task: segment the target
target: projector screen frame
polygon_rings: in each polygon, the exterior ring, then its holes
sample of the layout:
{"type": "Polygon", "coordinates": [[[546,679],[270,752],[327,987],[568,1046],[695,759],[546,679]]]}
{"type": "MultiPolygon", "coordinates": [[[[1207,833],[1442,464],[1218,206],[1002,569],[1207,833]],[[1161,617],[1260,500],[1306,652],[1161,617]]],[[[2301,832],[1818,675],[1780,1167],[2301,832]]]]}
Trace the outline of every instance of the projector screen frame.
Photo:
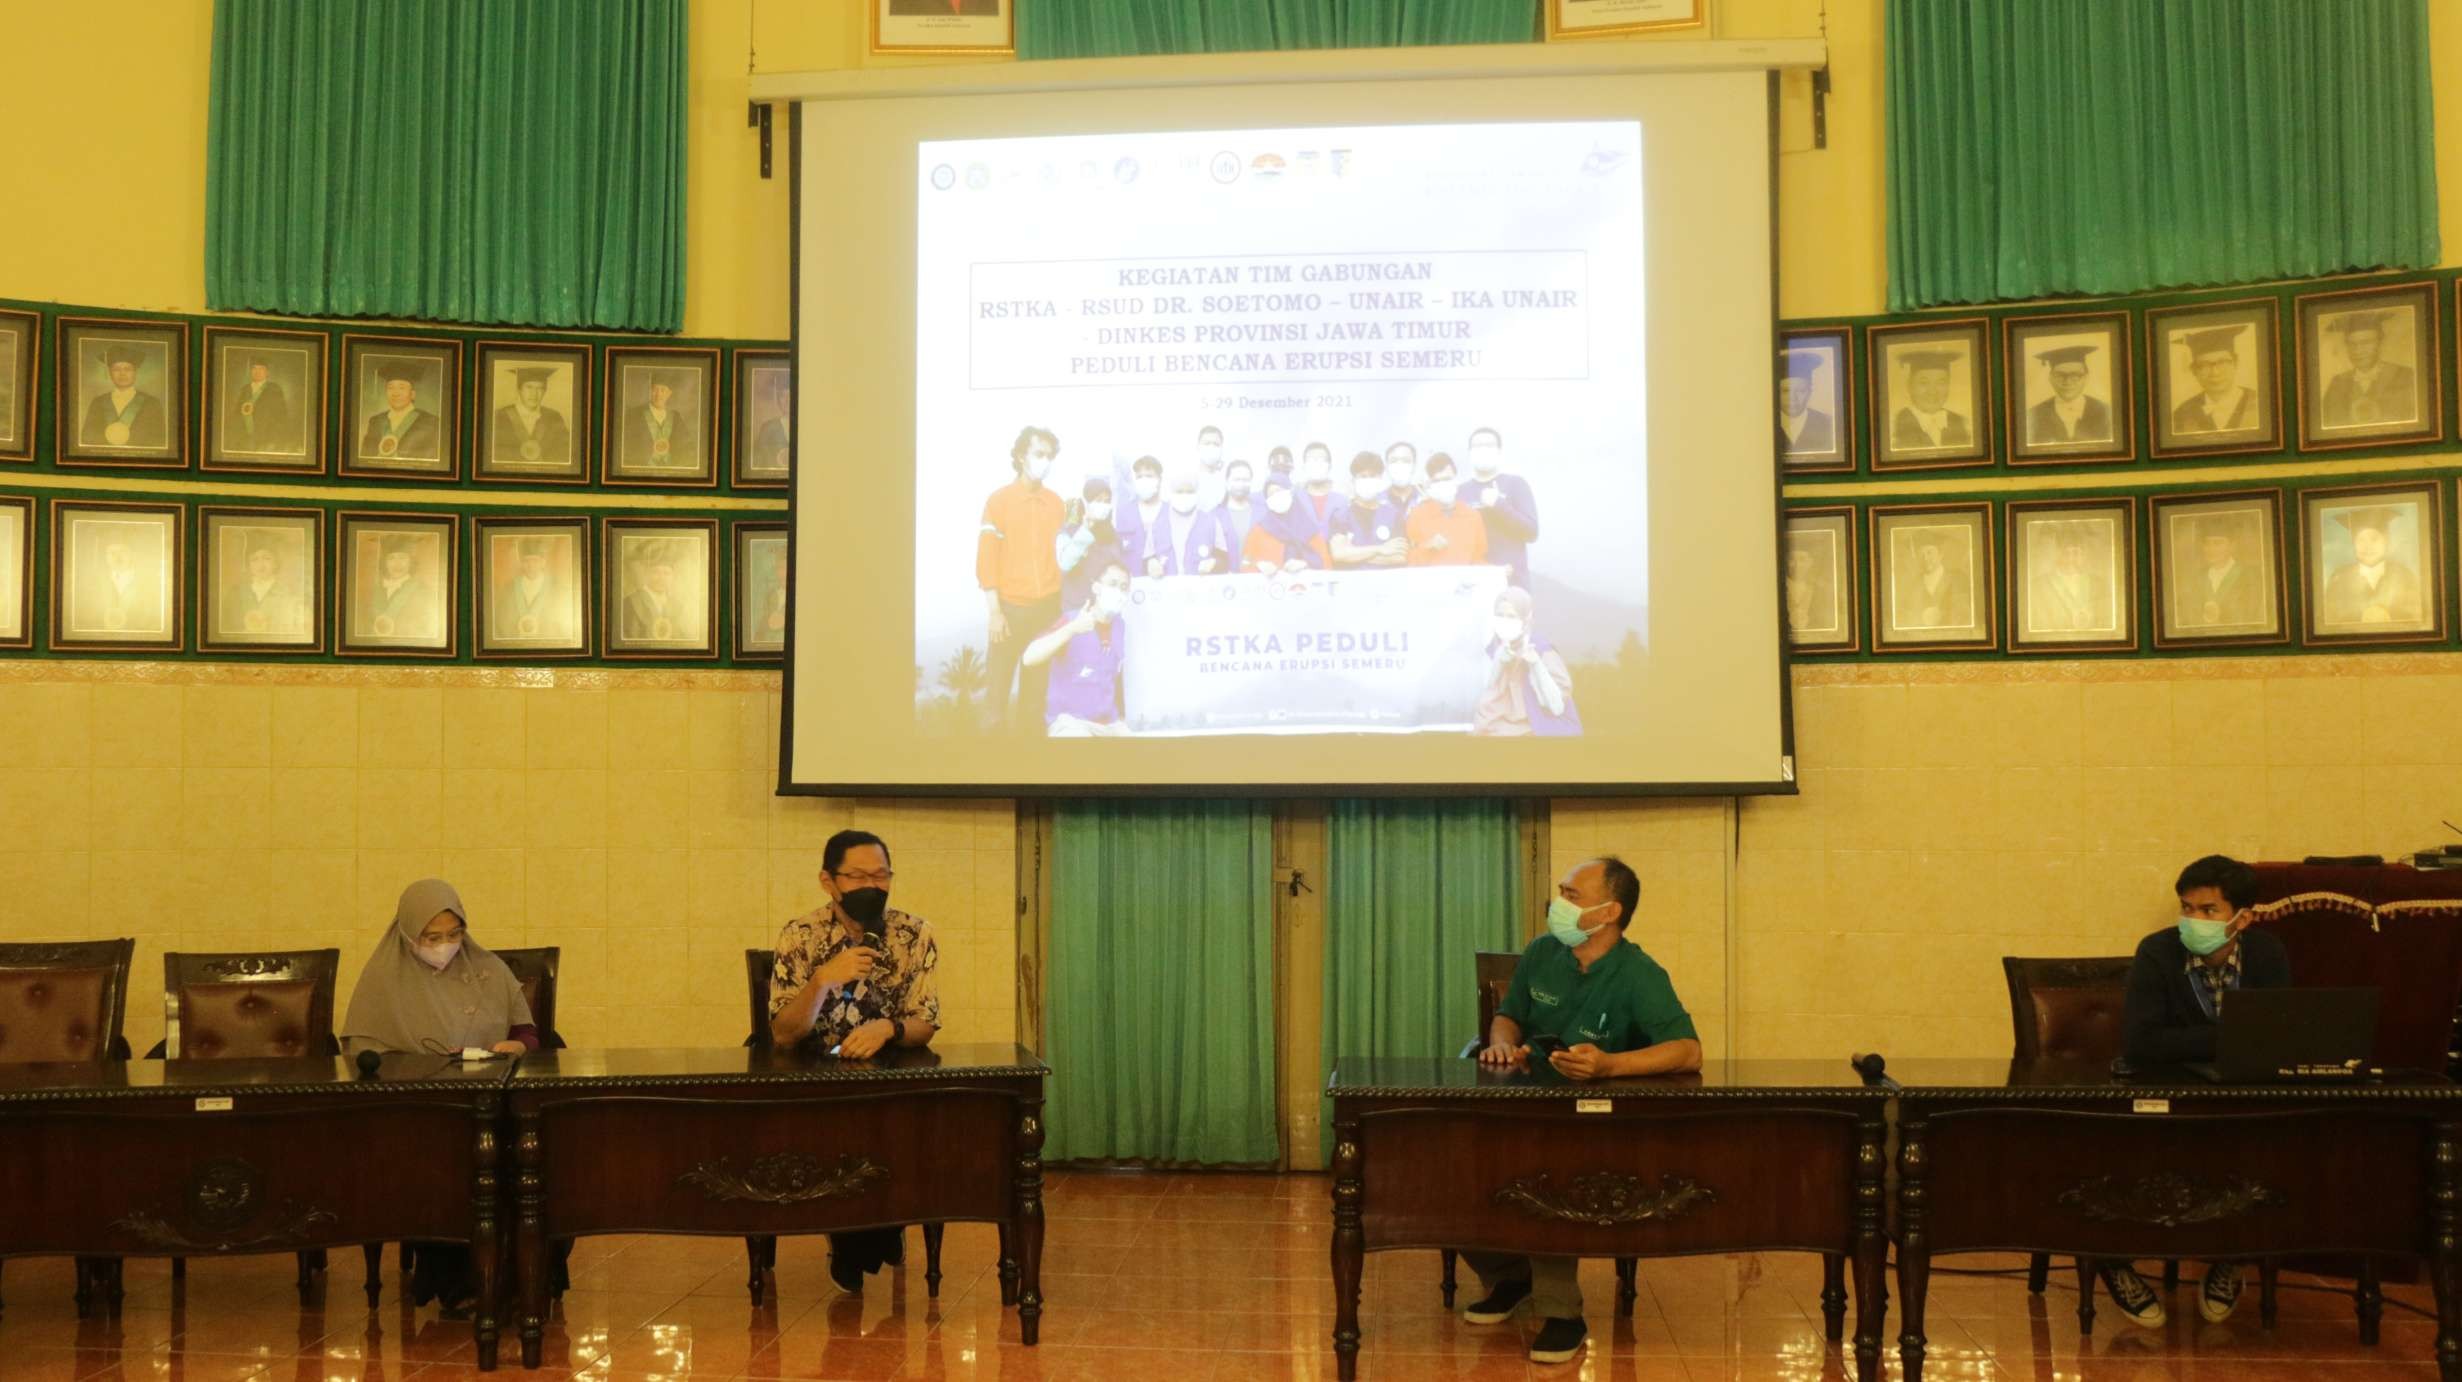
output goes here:
{"type": "MultiPolygon", "coordinates": [[[[1789,650],[1784,629],[1784,467],[1773,410],[1771,440],[1773,554],[1777,572],[1768,628],[1777,646],[1780,775],[1768,781],[1640,783],[1625,782],[1401,783],[961,783],[797,782],[794,771],[795,689],[800,599],[786,600],[786,636],[779,715],[777,795],[822,797],[1003,798],[1431,798],[1474,793],[1502,797],[1682,798],[1798,795],[1789,650]]],[[[920,92],[919,76],[976,77],[959,84],[972,91],[1047,90],[1080,86],[1179,87],[1194,79],[1204,56],[1157,59],[1112,59],[1034,64],[1047,72],[1045,81],[985,80],[984,74],[1008,68],[913,69],[755,78],[754,99],[784,100],[788,113],[789,358],[800,363],[803,337],[803,101],[877,96],[886,84],[920,92]]],[[[1815,41],[1635,45],[1658,59],[1561,61],[1546,67],[1587,73],[1758,68],[1765,71],[1770,338],[1773,344],[1765,399],[1774,393],[1779,293],[1779,132],[1781,72],[1824,66],[1825,46],[1815,41]],[[1665,54],[1690,49],[1699,56],[1668,61],[1665,54]]],[[[1521,45],[1498,49],[1391,49],[1416,61],[1377,77],[1526,75],[1525,64],[1487,60],[1497,52],[1521,58],[1521,45]]],[[[787,589],[798,592],[801,408],[790,413],[787,589]]],[[[1283,55],[1299,60],[1287,74],[1238,80],[1275,83],[1338,79],[1337,73],[1311,70],[1347,50],[1283,55]]]]}

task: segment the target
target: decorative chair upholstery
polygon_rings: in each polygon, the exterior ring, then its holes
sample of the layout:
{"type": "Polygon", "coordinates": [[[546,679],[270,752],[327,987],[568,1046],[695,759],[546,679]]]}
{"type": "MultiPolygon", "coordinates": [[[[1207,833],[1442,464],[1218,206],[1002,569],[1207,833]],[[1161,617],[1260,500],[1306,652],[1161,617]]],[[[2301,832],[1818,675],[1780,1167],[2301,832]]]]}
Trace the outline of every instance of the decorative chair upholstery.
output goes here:
{"type": "MultiPolygon", "coordinates": [[[[82,942],[25,942],[0,944],[0,1063],[76,1062],[97,1063],[131,1056],[123,1033],[128,979],[134,952],[134,938],[82,942]]],[[[86,1316],[99,1299],[116,1311],[122,1296],[116,1261],[106,1258],[78,1258],[76,1264],[75,1298],[80,1316],[86,1316]]]]}
{"type": "MultiPolygon", "coordinates": [[[[1459,1052],[1462,1059],[1472,1059],[1487,1043],[1487,1035],[1511,985],[1520,957],[1519,952],[1475,952],[1475,971],[1478,993],[1479,1021],[1477,1034],[1459,1052]]],[[[1630,1316],[1637,1299],[1637,1258],[1621,1257],[1614,1259],[1618,1285],[1618,1312],[1630,1316]]],[[[1440,1255],[1441,1263],[1440,1294],[1447,1309],[1454,1307],[1457,1290],[1457,1249],[1442,1249],[1440,1255]]]]}

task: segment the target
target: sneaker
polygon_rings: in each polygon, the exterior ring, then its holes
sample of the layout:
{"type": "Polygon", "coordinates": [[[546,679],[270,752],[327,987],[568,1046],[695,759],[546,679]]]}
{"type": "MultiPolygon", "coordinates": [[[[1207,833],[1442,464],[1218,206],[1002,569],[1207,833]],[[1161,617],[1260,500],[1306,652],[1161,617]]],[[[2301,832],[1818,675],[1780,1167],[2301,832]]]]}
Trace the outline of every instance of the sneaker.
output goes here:
{"type": "Polygon", "coordinates": [[[2229,1318],[2234,1311],[2242,1290],[2242,1270],[2238,1264],[2216,1263],[2209,1267],[2201,1289],[2199,1307],[2202,1318],[2209,1323],[2221,1323],[2229,1318]]]}
{"type": "Polygon", "coordinates": [[[2102,1281],[2121,1312],[2135,1324],[2149,1328],[2159,1328],[2167,1322],[2167,1313],[2160,1298],[2130,1266],[2106,1266],[2101,1273],[2102,1281]]]}
{"type": "Polygon", "coordinates": [[[1474,1325],[1491,1325],[1505,1322],[1530,1294],[1531,1283],[1526,1279],[1501,1282],[1484,1297],[1465,1308],[1462,1317],[1466,1323],[1474,1325]]]}
{"type": "Polygon", "coordinates": [[[1586,1337],[1586,1323],[1580,1318],[1550,1318],[1545,1320],[1526,1356],[1532,1363],[1551,1364],[1571,1361],[1581,1353],[1586,1337]]]}

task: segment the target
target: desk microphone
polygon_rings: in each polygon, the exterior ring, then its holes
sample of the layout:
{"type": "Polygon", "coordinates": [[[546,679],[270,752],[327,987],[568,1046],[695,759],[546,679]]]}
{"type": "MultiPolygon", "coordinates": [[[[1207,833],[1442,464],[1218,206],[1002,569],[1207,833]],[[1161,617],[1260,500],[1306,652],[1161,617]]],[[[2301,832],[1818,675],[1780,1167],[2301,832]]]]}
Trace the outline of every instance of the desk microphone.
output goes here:
{"type": "Polygon", "coordinates": [[[381,1062],[381,1055],[376,1050],[364,1050],[357,1055],[355,1062],[359,1079],[370,1080],[374,1079],[381,1062]]]}
{"type": "Polygon", "coordinates": [[[1875,1053],[1853,1053],[1850,1058],[1850,1065],[1862,1078],[1867,1085],[1875,1085],[1895,1091],[1901,1087],[1896,1080],[1886,1074],[1886,1063],[1883,1054],[1875,1053]]]}

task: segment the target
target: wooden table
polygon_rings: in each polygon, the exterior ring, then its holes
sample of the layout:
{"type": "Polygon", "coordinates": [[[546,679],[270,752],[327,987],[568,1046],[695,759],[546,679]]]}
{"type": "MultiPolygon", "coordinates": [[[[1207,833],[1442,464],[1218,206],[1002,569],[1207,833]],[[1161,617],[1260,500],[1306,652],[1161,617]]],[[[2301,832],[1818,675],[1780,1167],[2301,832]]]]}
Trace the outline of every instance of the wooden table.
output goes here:
{"type": "Polygon", "coordinates": [[[1824,1254],[1827,1275],[1822,1305],[1831,1340],[1843,1332],[1845,1262],[1854,1262],[1857,1374],[1878,1375],[1883,1314],[1885,1091],[1865,1086],[1845,1062],[1717,1062],[1700,1074],[1576,1084],[1543,1066],[1531,1073],[1495,1072],[1459,1058],[1342,1058],[1328,1081],[1334,1112],[1332,1261],[1337,1305],[1333,1339],[1340,1378],[1353,1378],[1361,1339],[1357,1313],[1365,1252],[1386,1249],[1466,1249],[1590,1257],[1657,1256],[1794,1249],[1824,1254]]]}
{"type": "MultiPolygon", "coordinates": [[[[472,1065],[430,1055],[386,1055],[370,1080],[341,1059],[140,1061],[69,1065],[0,1065],[0,1256],[38,1255],[190,1257],[320,1250],[353,1244],[407,1240],[470,1244],[480,1292],[473,1323],[482,1370],[496,1365],[499,1314],[498,1121],[509,1061],[472,1065]]],[[[117,1272],[101,1284],[117,1312],[117,1272]]]]}
{"type": "Polygon", "coordinates": [[[1040,1296],[1042,1098],[1047,1067],[1023,1047],[986,1045],[894,1050],[860,1063],[762,1048],[539,1052],[523,1059],[507,1090],[519,1184],[516,1251],[523,1365],[539,1365],[546,1301],[546,1256],[550,1243],[589,1234],[650,1232],[745,1236],[797,1234],[976,1219],[1000,1224],[1002,1301],[1018,1307],[1023,1343],[1037,1342],[1040,1296]]]}
{"type": "MultiPolygon", "coordinates": [[[[2428,1259],[2439,1308],[2437,1356],[2445,1379],[2462,1379],[2462,1348],[2457,1348],[2457,1209],[2462,1200],[2462,1087],[2428,1074],[2359,1086],[2218,1086],[2158,1072],[2121,1082],[2105,1070],[2075,1065],[1913,1060],[1890,1065],[1898,1082],[1897,1236],[1904,1372],[1911,1380],[1921,1374],[1928,1261],[1934,1254],[1973,1251],[2047,1252],[2093,1259],[2247,1260],[2303,1254],[2406,1255],[2428,1259]]],[[[2364,1284],[2358,1296],[2363,1342],[2373,1343],[2380,1298],[2364,1284]]],[[[2082,1281],[2081,1324],[2091,1320],[2091,1283],[2082,1281]]]]}

